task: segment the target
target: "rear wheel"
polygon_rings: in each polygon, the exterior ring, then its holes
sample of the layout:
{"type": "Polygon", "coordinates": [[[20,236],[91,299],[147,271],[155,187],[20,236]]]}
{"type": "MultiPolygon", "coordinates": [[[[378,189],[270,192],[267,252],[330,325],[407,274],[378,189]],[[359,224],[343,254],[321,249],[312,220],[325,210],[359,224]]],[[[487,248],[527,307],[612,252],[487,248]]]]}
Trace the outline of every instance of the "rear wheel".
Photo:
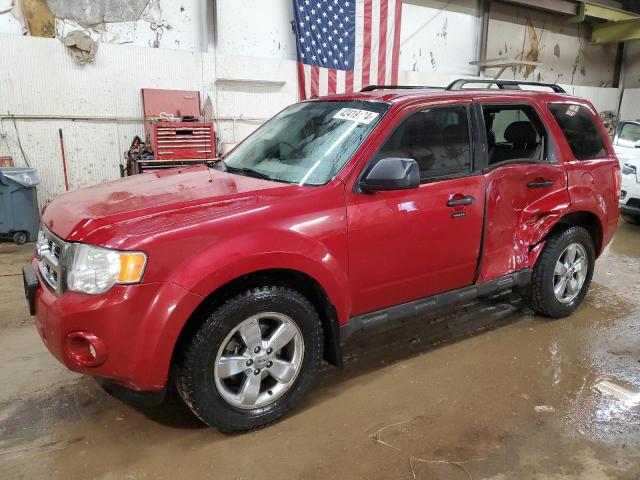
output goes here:
{"type": "Polygon", "coordinates": [[[228,301],[213,312],[187,344],[176,378],[179,392],[192,411],[205,423],[226,432],[252,430],[274,422],[291,409],[310,387],[322,357],[322,330],[319,317],[311,303],[297,291],[283,287],[268,286],[249,290],[228,301]]]}
{"type": "Polygon", "coordinates": [[[527,305],[537,313],[554,318],[558,318],[568,316],[577,308],[584,298],[588,290],[592,278],[595,261],[595,249],[593,239],[587,230],[582,227],[574,226],[550,235],[534,268],[532,275],[532,280],[525,292],[524,298],[527,305]]]}

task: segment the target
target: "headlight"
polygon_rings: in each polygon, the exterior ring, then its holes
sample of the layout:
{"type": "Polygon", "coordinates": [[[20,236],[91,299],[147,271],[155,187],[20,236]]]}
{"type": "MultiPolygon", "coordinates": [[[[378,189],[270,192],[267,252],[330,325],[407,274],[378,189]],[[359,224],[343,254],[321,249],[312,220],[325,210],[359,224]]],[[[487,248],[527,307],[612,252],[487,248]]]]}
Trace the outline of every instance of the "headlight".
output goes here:
{"type": "Polygon", "coordinates": [[[67,282],[68,289],[72,291],[90,294],[99,294],[107,291],[116,284],[126,284],[137,283],[141,281],[146,263],[146,254],[139,252],[125,252],[106,249],[83,244],[74,244],[72,259],[68,267],[67,282]]]}
{"type": "Polygon", "coordinates": [[[624,164],[622,170],[622,174],[629,175],[636,175],[636,167],[632,165],[626,164],[624,164]]]}

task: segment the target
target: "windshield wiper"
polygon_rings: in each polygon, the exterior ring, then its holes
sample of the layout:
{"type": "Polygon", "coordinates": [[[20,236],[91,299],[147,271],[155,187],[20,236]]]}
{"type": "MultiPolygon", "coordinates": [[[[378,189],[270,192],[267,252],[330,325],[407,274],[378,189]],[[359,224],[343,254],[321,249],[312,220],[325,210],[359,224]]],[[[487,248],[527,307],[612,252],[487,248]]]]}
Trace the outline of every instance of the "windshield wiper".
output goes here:
{"type": "Polygon", "coordinates": [[[268,180],[272,180],[271,177],[253,169],[244,167],[237,167],[231,166],[225,163],[221,163],[224,165],[225,171],[232,173],[238,173],[243,174],[257,178],[262,179],[268,180]]]}

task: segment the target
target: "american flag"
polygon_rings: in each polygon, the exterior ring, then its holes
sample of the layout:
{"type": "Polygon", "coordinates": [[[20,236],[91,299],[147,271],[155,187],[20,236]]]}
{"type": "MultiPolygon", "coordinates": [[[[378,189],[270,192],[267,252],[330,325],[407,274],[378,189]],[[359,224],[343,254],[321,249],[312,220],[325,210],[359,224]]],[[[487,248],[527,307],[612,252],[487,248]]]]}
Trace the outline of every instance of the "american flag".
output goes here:
{"type": "Polygon", "coordinates": [[[375,84],[397,84],[398,73],[402,0],[293,0],[295,19],[298,65],[299,99],[338,93],[358,91],[365,86],[375,84]]]}

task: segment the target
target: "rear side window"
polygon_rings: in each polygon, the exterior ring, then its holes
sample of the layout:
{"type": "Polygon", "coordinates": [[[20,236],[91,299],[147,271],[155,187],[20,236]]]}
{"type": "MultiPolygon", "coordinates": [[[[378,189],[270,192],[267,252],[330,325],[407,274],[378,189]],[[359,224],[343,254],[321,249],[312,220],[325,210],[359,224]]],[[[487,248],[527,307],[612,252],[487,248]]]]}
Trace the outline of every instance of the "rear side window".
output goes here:
{"type": "Polygon", "coordinates": [[[592,113],[585,107],[581,105],[565,103],[556,103],[547,105],[550,111],[559,125],[569,144],[573,154],[578,160],[587,160],[606,156],[607,153],[601,132],[592,113]]]}
{"type": "Polygon", "coordinates": [[[546,160],[547,140],[546,132],[534,109],[528,105],[483,105],[483,114],[487,137],[489,165],[493,165],[508,161],[520,160],[533,162],[546,160]]]}

